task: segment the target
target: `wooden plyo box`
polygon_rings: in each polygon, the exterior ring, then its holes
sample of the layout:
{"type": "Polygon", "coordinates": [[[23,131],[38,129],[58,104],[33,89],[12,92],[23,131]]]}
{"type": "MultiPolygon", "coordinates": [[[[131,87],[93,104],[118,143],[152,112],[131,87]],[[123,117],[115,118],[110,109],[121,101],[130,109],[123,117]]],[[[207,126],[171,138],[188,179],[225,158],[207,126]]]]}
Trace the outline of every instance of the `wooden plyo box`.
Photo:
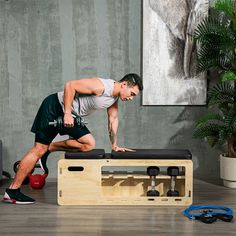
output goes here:
{"type": "Polygon", "coordinates": [[[153,205],[179,205],[186,206],[192,204],[193,186],[193,167],[192,160],[151,159],[107,159],[60,159],[58,163],[58,204],[61,205],[153,205]],[[157,176],[157,184],[156,188],[161,195],[157,197],[151,197],[147,196],[147,191],[151,188],[150,177],[146,174],[134,173],[124,173],[118,172],[110,173],[102,170],[105,168],[128,167],[142,167],[146,168],[149,166],[156,166],[163,168],[170,166],[178,166],[181,171],[176,180],[176,188],[181,195],[177,197],[167,197],[166,193],[170,188],[170,182],[171,178],[165,173],[157,176]]]}

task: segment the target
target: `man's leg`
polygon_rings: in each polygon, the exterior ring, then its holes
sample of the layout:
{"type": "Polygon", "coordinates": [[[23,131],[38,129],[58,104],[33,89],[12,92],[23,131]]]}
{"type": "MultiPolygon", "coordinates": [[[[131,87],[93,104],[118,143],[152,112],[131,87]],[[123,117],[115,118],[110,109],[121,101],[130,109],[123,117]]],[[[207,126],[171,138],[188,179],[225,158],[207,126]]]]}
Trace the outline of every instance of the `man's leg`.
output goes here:
{"type": "Polygon", "coordinates": [[[36,142],[34,146],[28,151],[22,159],[20,163],[19,168],[13,181],[9,187],[5,192],[3,200],[6,202],[20,204],[30,204],[35,202],[35,200],[27,196],[20,192],[20,187],[27,174],[29,174],[34,167],[37,162],[41,157],[47,150],[49,145],[42,144],[36,142]]]}
{"type": "Polygon", "coordinates": [[[25,178],[31,171],[34,167],[37,162],[41,157],[47,150],[49,145],[47,145],[39,143],[35,143],[35,144],[25,155],[20,162],[20,164],[18,170],[14,179],[9,188],[11,189],[15,189],[20,188],[21,185],[25,178]]]}
{"type": "Polygon", "coordinates": [[[90,133],[85,135],[84,135],[78,139],[69,139],[61,141],[55,142],[50,143],[48,150],[42,157],[39,161],[39,163],[41,167],[45,173],[48,173],[47,163],[47,159],[49,155],[51,152],[60,151],[77,152],[81,151],[84,152],[89,151],[95,148],[95,140],[91,134],[90,133]]]}
{"type": "Polygon", "coordinates": [[[86,134],[77,140],[73,139],[70,139],[62,141],[57,142],[53,142],[49,145],[44,144],[40,143],[35,143],[34,147],[31,148],[22,159],[20,163],[19,168],[15,177],[9,188],[11,189],[15,189],[20,188],[21,185],[25,178],[30,172],[34,167],[38,160],[49,150],[49,152],[60,151],[80,151],[84,152],[92,150],[95,146],[95,140],[91,134],[86,134]]]}
{"type": "Polygon", "coordinates": [[[71,151],[73,152],[80,151],[84,152],[89,151],[95,148],[95,140],[91,134],[86,134],[80,138],[76,140],[77,139],[68,139],[63,141],[53,142],[50,144],[48,149],[50,152],[59,151],[71,151]]]}

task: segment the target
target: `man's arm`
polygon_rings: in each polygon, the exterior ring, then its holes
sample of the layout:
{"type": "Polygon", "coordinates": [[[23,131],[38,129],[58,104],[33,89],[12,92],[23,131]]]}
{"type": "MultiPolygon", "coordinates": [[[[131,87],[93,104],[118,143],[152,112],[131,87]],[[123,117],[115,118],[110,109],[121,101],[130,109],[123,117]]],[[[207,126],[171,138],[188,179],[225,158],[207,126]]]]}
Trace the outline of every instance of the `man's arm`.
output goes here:
{"type": "Polygon", "coordinates": [[[96,78],[84,78],[84,79],[68,81],[65,85],[64,88],[64,125],[67,127],[73,127],[74,123],[74,120],[71,114],[71,108],[74,97],[76,92],[77,92],[81,94],[93,94],[99,96],[103,94],[104,90],[104,86],[100,80],[96,78]]]}
{"type": "Polygon", "coordinates": [[[111,142],[112,148],[112,150],[115,150],[117,146],[117,134],[119,121],[118,118],[118,99],[112,106],[107,109],[108,119],[108,125],[109,137],[111,142]]]}
{"type": "Polygon", "coordinates": [[[118,151],[124,152],[127,151],[135,151],[130,149],[122,147],[119,147],[117,143],[117,134],[119,121],[118,116],[118,99],[112,106],[107,109],[108,119],[108,127],[110,142],[111,140],[112,150],[119,152],[118,151]]]}

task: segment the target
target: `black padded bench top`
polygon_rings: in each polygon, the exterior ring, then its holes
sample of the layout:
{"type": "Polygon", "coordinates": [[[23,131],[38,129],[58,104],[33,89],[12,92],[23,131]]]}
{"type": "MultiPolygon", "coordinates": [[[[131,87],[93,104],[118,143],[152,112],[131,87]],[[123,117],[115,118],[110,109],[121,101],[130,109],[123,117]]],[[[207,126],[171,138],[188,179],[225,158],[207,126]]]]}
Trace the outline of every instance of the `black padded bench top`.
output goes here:
{"type": "Polygon", "coordinates": [[[178,159],[192,159],[192,155],[190,151],[186,149],[135,149],[135,152],[118,152],[112,151],[111,154],[105,154],[105,153],[104,149],[94,149],[94,150],[87,152],[78,152],[74,153],[68,152],[65,153],[65,159],[101,159],[105,158],[122,159],[178,159]]]}
{"type": "Polygon", "coordinates": [[[105,150],[103,149],[93,149],[93,150],[86,152],[76,152],[74,153],[70,152],[66,152],[65,155],[65,159],[101,159],[105,157],[105,150]]]}
{"type": "Polygon", "coordinates": [[[118,159],[192,159],[192,155],[190,151],[186,149],[135,149],[135,152],[118,152],[112,151],[111,156],[111,158],[118,159]]]}

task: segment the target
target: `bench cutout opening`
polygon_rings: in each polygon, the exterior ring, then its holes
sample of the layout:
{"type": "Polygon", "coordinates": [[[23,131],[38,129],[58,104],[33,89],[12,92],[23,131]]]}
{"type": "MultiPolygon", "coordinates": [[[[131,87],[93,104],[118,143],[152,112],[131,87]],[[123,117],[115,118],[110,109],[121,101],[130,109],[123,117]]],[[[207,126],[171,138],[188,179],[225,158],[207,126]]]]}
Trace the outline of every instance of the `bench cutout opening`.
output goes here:
{"type": "Polygon", "coordinates": [[[77,171],[81,171],[79,172],[84,171],[84,167],[80,166],[69,166],[68,169],[68,171],[73,171],[71,172],[75,171],[73,172],[77,171]]]}

